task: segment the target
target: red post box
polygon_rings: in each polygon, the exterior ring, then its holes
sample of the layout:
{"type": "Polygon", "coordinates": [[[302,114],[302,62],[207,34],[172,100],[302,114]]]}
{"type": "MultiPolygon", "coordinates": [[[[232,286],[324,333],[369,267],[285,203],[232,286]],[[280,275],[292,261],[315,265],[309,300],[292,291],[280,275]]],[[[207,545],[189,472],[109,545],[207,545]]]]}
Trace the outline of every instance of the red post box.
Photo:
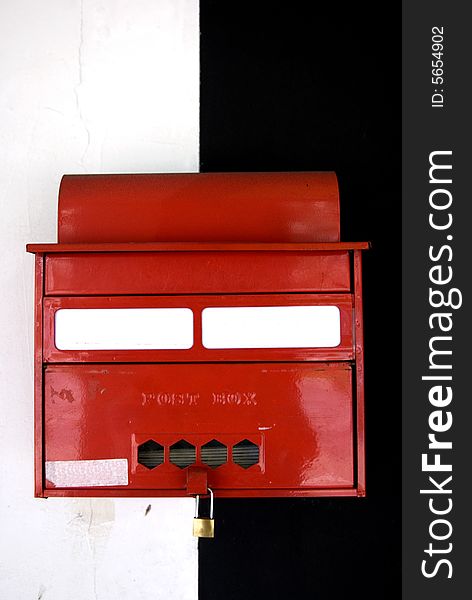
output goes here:
{"type": "Polygon", "coordinates": [[[369,244],[339,242],[339,204],[336,177],[331,173],[235,173],[231,174],[193,174],[64,176],[59,193],[58,244],[30,244],[27,250],[36,254],[35,345],[35,492],[37,496],[184,496],[213,490],[216,497],[365,495],[361,253],[369,244]]]}

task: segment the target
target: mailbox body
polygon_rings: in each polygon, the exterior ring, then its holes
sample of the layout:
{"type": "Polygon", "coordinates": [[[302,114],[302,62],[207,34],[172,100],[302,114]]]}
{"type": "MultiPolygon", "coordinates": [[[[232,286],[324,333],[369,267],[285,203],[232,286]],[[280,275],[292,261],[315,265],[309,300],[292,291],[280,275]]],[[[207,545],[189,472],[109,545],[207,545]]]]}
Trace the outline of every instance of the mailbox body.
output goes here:
{"type": "Polygon", "coordinates": [[[65,177],[60,191],[58,244],[30,245],[28,249],[36,254],[35,345],[35,492],[37,496],[185,496],[192,492],[192,478],[200,472],[218,497],[365,495],[361,253],[367,243],[339,243],[339,208],[335,176],[329,173],[280,174],[245,174],[65,177]],[[318,332],[331,320],[336,340],[318,332]],[[158,342],[151,339],[155,319],[158,342]]]}

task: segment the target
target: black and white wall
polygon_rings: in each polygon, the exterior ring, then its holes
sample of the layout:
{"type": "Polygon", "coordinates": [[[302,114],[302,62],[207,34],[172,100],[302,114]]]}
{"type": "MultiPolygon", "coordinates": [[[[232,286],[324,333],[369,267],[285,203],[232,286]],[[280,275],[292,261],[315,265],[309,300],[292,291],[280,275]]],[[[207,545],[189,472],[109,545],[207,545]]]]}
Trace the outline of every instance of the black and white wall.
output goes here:
{"type": "Polygon", "coordinates": [[[0,487],[0,598],[34,598],[45,600],[134,599],[153,600],[331,599],[400,598],[400,182],[400,6],[374,4],[294,3],[200,0],[45,0],[18,0],[0,5],[0,204],[1,281],[0,300],[1,353],[0,487]],[[365,255],[367,498],[224,500],[216,502],[217,539],[197,542],[191,537],[192,500],[161,499],[33,499],[32,322],[33,259],[24,253],[25,242],[55,242],[57,190],[62,173],[137,172],[182,172],[195,171],[335,170],[340,181],[342,240],[371,240],[374,248],[365,255]]]}

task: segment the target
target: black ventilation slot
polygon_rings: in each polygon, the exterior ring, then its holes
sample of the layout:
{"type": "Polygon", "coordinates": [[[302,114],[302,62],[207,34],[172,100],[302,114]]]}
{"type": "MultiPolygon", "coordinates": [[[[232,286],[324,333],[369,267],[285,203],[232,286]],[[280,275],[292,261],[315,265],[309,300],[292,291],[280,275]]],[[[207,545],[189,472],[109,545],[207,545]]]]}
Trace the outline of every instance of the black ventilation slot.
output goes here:
{"type": "Polygon", "coordinates": [[[209,442],[205,444],[201,447],[201,461],[205,464],[211,468],[216,468],[226,463],[228,456],[228,451],[227,446],[214,439],[209,442]]]}
{"type": "Polygon", "coordinates": [[[149,440],[144,443],[138,446],[138,463],[143,465],[149,469],[152,469],[160,465],[164,462],[164,447],[158,443],[153,440],[149,440]]]}
{"type": "Polygon", "coordinates": [[[189,466],[195,463],[196,459],[196,447],[185,440],[181,440],[171,446],[169,455],[170,457],[170,462],[180,468],[184,468],[189,466]]]}
{"type": "Polygon", "coordinates": [[[238,465],[246,469],[254,465],[258,464],[259,460],[259,446],[250,441],[246,439],[233,446],[232,453],[233,462],[238,465]]]}
{"type": "MultiPolygon", "coordinates": [[[[150,439],[137,446],[137,462],[150,470],[164,463],[165,455],[170,463],[182,469],[190,466],[196,463],[196,446],[183,439],[166,448],[155,440],[150,439]]],[[[228,462],[228,446],[217,440],[213,439],[200,447],[200,462],[214,470],[228,462]]],[[[259,463],[260,457],[260,449],[258,445],[245,439],[232,446],[232,462],[245,469],[259,463]]]]}

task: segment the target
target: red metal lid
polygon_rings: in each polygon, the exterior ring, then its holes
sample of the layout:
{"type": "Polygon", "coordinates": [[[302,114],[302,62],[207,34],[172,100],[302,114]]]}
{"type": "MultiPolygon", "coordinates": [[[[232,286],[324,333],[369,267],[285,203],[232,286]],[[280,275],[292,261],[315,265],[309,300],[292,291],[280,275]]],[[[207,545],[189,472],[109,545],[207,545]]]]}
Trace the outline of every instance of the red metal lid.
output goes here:
{"type": "Polygon", "coordinates": [[[175,242],[288,242],[292,243],[337,242],[340,238],[339,195],[336,175],[332,173],[306,172],[286,172],[278,173],[141,174],[127,175],[67,175],[63,177],[59,193],[58,226],[58,243],[175,242]]]}

